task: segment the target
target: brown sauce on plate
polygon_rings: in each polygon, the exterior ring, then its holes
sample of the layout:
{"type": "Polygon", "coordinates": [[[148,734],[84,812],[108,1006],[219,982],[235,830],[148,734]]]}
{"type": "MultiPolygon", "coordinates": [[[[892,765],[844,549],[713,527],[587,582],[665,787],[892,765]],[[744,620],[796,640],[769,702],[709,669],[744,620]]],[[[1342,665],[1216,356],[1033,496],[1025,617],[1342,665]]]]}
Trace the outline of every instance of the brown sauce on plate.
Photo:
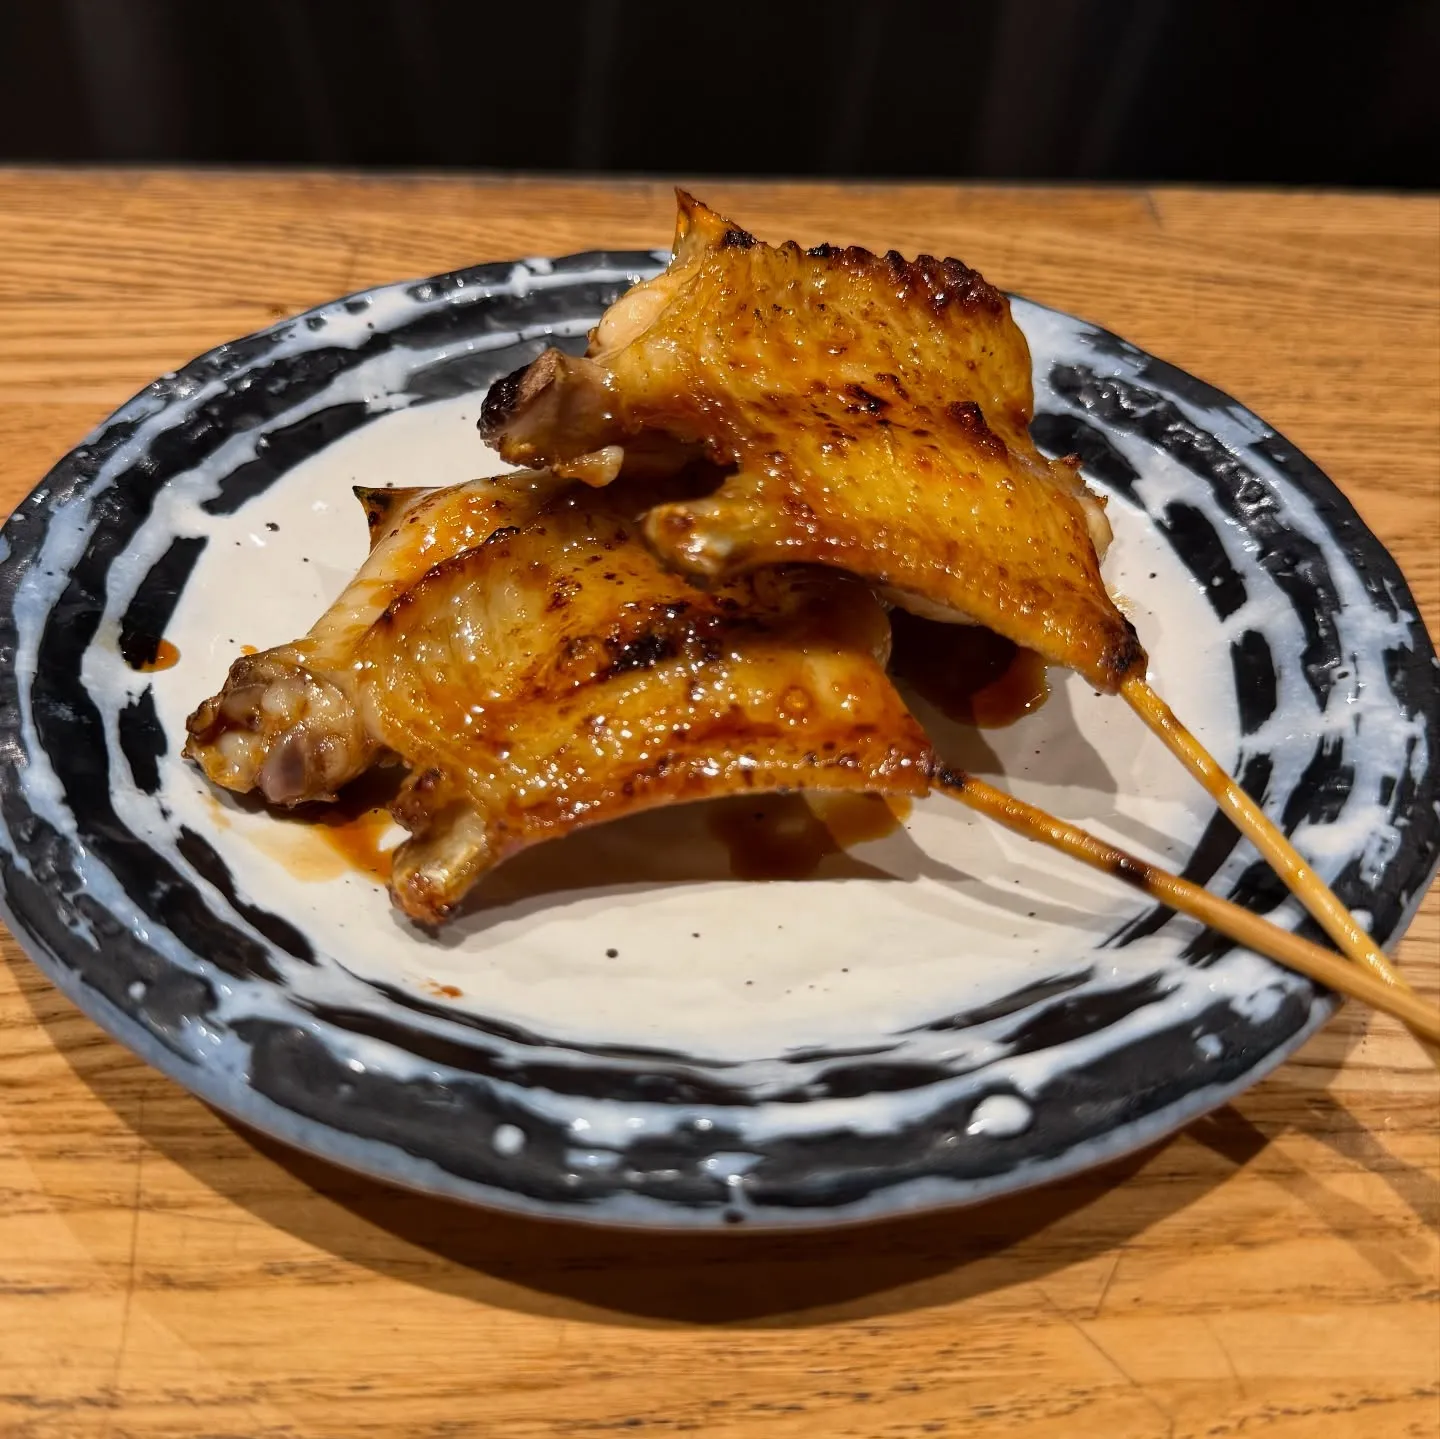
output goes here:
{"type": "Polygon", "coordinates": [[[893,833],[909,813],[910,801],[869,794],[840,794],[818,793],[806,797],[800,794],[765,794],[738,801],[721,801],[711,806],[706,820],[711,834],[726,846],[732,876],[747,880],[801,879],[813,875],[826,858],[844,853],[849,847],[893,833]]]}
{"type": "MultiPolygon", "coordinates": [[[[807,797],[799,793],[734,796],[695,806],[677,806],[672,814],[639,814],[589,833],[581,831],[517,857],[499,871],[501,880],[515,881],[529,868],[542,888],[550,888],[563,851],[564,887],[636,877],[631,869],[611,875],[616,829],[656,829],[646,842],[674,859],[679,851],[700,854],[693,847],[705,832],[723,845],[730,875],[745,880],[803,879],[814,875],[825,860],[845,854],[849,848],[896,833],[912,809],[909,799],[870,794],[813,792],[807,797]]],[[[375,770],[346,787],[333,804],[308,804],[280,816],[253,840],[299,879],[311,882],[331,881],[346,873],[361,873],[383,884],[390,880],[393,850],[384,843],[393,823],[388,807],[403,771],[375,770]]],[[[678,873],[684,877],[703,877],[703,867],[693,875],[683,862],[678,873]]]]}
{"type": "Polygon", "coordinates": [[[1049,696],[1044,659],[983,627],[926,621],[899,610],[892,613],[893,646],[890,667],[893,674],[953,721],[982,728],[1004,728],[1041,706],[1049,696]]]}
{"type": "Polygon", "coordinates": [[[339,856],[349,868],[383,883],[389,883],[392,866],[392,851],[381,844],[394,823],[387,808],[377,807],[363,810],[352,816],[319,823],[314,827],[313,834],[339,856]]]}
{"type": "Polygon", "coordinates": [[[346,786],[334,802],[305,804],[283,813],[269,812],[273,822],[249,836],[255,846],[286,867],[293,876],[305,882],[329,882],[349,873],[361,873],[383,884],[390,880],[393,852],[382,844],[393,823],[388,807],[404,772],[397,769],[375,769],[346,786]]]}

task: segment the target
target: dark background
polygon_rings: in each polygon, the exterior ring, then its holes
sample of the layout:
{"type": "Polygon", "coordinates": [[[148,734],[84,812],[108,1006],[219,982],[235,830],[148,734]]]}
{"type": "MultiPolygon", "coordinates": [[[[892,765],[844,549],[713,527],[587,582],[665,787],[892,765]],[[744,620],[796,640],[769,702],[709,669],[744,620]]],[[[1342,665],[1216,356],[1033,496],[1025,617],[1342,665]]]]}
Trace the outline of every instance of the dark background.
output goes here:
{"type": "Polygon", "coordinates": [[[962,178],[1189,181],[1434,188],[1440,151],[1440,0],[1209,0],[827,0],[732,0],[728,4],[654,0],[246,0],[0,0],[0,162],[140,162],[962,178]]]}

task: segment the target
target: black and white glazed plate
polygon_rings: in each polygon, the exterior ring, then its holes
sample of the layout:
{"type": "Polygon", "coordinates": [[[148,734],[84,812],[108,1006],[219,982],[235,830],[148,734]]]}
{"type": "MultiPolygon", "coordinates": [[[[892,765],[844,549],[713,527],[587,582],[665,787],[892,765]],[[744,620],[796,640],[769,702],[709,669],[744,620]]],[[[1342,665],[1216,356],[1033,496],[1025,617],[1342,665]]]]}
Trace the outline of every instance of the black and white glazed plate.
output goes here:
{"type": "MultiPolygon", "coordinates": [[[[178,754],[186,713],[217,686],[242,645],[271,646],[305,630],[363,557],[367,528],[350,486],[450,484],[497,467],[474,428],[484,389],[553,342],[577,348],[603,308],[664,255],[597,254],[490,266],[356,295],[212,352],[148,387],[57,466],[5,526],[0,557],[0,861],[8,923],[47,975],[116,1038],[221,1110],[301,1147],[400,1184],[503,1207],[601,1222],[671,1226],[824,1224],[978,1199],[1070,1173],[1146,1143],[1223,1101],[1277,1064],[1333,1011],[1331,995],[938,798],[916,807],[902,829],[832,857],[806,881],[742,882],[695,810],[679,810],[542,848],[487,880],[482,904],[435,939],[405,925],[365,873],[318,863],[309,831],[215,796],[178,754]],[[180,652],[173,668],[148,670],[161,637],[180,652]]],[[[1153,657],[1155,685],[1267,808],[1376,935],[1394,941],[1426,885],[1437,855],[1437,676],[1432,648],[1398,568],[1328,479],[1236,402],[1082,321],[1017,300],[1034,356],[1039,442],[1083,455],[1090,480],[1110,494],[1115,538],[1106,571],[1153,657]]],[[[1051,702],[1011,728],[951,738],[969,765],[1022,795],[1294,926],[1300,917],[1269,874],[1122,704],[1056,675],[1051,702]]]]}

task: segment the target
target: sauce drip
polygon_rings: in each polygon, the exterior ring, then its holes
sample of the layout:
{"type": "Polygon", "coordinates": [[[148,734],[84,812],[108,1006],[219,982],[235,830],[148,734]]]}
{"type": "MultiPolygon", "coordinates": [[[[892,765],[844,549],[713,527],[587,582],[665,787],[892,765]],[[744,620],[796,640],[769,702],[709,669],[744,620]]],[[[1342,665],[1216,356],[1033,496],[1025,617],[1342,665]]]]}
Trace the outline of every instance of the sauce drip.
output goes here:
{"type": "Polygon", "coordinates": [[[323,820],[315,826],[314,833],[346,862],[347,867],[387,884],[392,870],[392,850],[381,846],[394,822],[387,808],[374,806],[351,816],[323,820]]]}
{"type": "MultiPolygon", "coordinates": [[[[895,833],[911,810],[909,799],[862,793],[814,793],[742,795],[633,816],[592,831],[581,831],[519,855],[496,871],[500,896],[507,901],[528,893],[647,877],[657,882],[716,877],[718,866],[705,862],[701,826],[724,846],[730,875],[743,880],[803,879],[814,875],[827,859],[845,855],[848,848],[895,833]],[[641,875],[647,860],[657,865],[654,875],[641,875]]],[[[394,824],[388,806],[403,770],[374,771],[347,786],[334,803],[297,806],[266,832],[259,845],[302,880],[324,883],[348,873],[362,873],[383,884],[391,878],[393,847],[385,844],[394,824]]]]}
{"type": "Polygon", "coordinates": [[[806,797],[800,794],[766,794],[733,801],[719,801],[709,808],[709,831],[726,846],[732,876],[747,880],[803,879],[814,874],[825,859],[844,853],[847,847],[893,834],[910,810],[909,800],[866,794],[815,794],[806,797]]]}
{"type": "Polygon", "coordinates": [[[1004,728],[1041,706],[1049,696],[1045,660],[984,627],[930,621],[896,610],[892,615],[893,648],[890,667],[893,674],[953,721],[982,728],[1004,728]]]}
{"type": "Polygon", "coordinates": [[[133,666],[138,672],[147,673],[165,670],[173,667],[180,660],[180,652],[176,646],[168,640],[162,638],[157,640],[153,658],[143,663],[133,666]]]}
{"type": "Polygon", "coordinates": [[[394,823],[388,808],[404,772],[398,769],[376,769],[347,785],[333,803],[302,804],[283,814],[269,813],[272,822],[251,837],[251,842],[287,868],[293,877],[306,882],[329,882],[349,873],[361,873],[383,884],[390,880],[393,850],[384,843],[394,823]]]}
{"type": "Polygon", "coordinates": [[[331,804],[306,807],[308,817],[314,818],[313,832],[331,852],[345,861],[347,867],[387,884],[392,873],[392,849],[381,846],[394,823],[388,807],[398,790],[405,771],[397,767],[384,767],[371,770],[345,787],[331,804]]]}

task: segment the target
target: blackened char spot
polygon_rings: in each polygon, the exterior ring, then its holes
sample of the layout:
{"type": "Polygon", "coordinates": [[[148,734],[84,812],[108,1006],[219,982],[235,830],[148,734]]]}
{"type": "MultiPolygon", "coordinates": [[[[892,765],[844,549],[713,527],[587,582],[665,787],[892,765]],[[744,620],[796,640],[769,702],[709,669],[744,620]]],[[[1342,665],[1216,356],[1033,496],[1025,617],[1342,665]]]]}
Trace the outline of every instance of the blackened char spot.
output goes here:
{"type": "Polygon", "coordinates": [[[527,363],[495,381],[485,396],[477,426],[482,435],[489,437],[498,433],[508,421],[513,410],[523,377],[529,368],[527,363]]]}
{"type": "Polygon", "coordinates": [[[945,415],[960,428],[977,448],[993,455],[1002,455],[1005,451],[1004,443],[989,427],[981,407],[973,401],[954,401],[945,406],[945,415]]]}
{"type": "Polygon", "coordinates": [[[722,235],[720,243],[722,248],[751,249],[757,244],[756,238],[751,234],[743,229],[732,225],[722,235]]]}
{"type": "Polygon", "coordinates": [[[135,784],[144,794],[155,794],[159,787],[159,760],[167,753],[168,745],[165,733],[157,714],[152,686],[147,685],[139,697],[122,708],[118,716],[119,742],[135,784]]]}
{"type": "Polygon", "coordinates": [[[1209,521],[1198,509],[1179,501],[1168,504],[1157,525],[1167,536],[1186,567],[1200,583],[1207,599],[1218,616],[1223,619],[1236,611],[1247,601],[1245,582],[1232,565],[1221,541],[1209,521]]]}
{"type": "Polygon", "coordinates": [[[216,494],[202,503],[202,510],[215,515],[233,515],[248,501],[268,490],[278,479],[299,464],[374,418],[376,413],[365,402],[357,401],[330,406],[282,428],[271,431],[257,440],[255,458],[229,472],[220,482],[216,494]]]}
{"type": "Polygon", "coordinates": [[[583,587],[579,581],[571,576],[558,578],[553,584],[547,606],[548,612],[557,612],[566,608],[583,587]]]}
{"type": "Polygon", "coordinates": [[[1122,852],[1117,852],[1108,857],[1106,867],[1109,873],[1122,881],[1142,889],[1147,889],[1153,884],[1154,874],[1153,868],[1142,861],[1122,852]]]}
{"type": "Polygon", "coordinates": [[[874,394],[858,384],[846,385],[844,392],[849,402],[845,406],[847,413],[856,413],[862,411],[872,414],[879,414],[889,407],[890,402],[874,394]]]}
{"type": "Polygon", "coordinates": [[[652,630],[618,644],[611,641],[605,642],[610,658],[604,678],[608,678],[629,671],[647,669],[676,654],[676,640],[672,635],[652,630]]]}
{"type": "Polygon", "coordinates": [[[182,537],[175,539],[142,579],[125,611],[120,624],[119,649],[126,664],[137,670],[155,662],[160,642],[169,623],[180,595],[198,559],[209,541],[204,537],[182,537]]]}
{"type": "Polygon", "coordinates": [[[1147,656],[1130,621],[1123,618],[1123,634],[1106,648],[1102,659],[1103,667],[1117,686],[1126,677],[1138,669],[1143,674],[1147,656]]]}
{"type": "Polygon", "coordinates": [[[1274,713],[1278,700],[1278,684],[1268,641],[1262,632],[1251,629],[1244,632],[1230,647],[1242,735],[1254,734],[1274,713]]]}
{"type": "MultiPolygon", "coordinates": [[[[462,351],[445,355],[412,371],[405,380],[403,394],[419,404],[460,397],[472,398],[478,394],[486,394],[496,380],[494,352],[484,351],[469,353],[462,351]]],[[[583,334],[577,336],[551,335],[520,343],[508,349],[507,356],[528,356],[531,362],[547,349],[554,349],[577,355],[583,354],[587,339],[583,334]]]]}
{"type": "Polygon", "coordinates": [[[220,854],[201,835],[182,825],[177,840],[177,850],[196,871],[222,894],[236,913],[240,914],[254,929],[291,956],[307,963],[315,963],[314,952],[305,936],[286,920],[240,898],[232,875],[220,854]]]}
{"type": "Polygon", "coordinates": [[[1111,489],[1133,499],[1134,486],[1139,477],[1138,473],[1101,430],[1078,416],[1042,412],[1035,415],[1030,427],[1032,436],[1039,447],[1052,456],[1074,454],[1079,456],[1085,469],[1111,489]]]}

